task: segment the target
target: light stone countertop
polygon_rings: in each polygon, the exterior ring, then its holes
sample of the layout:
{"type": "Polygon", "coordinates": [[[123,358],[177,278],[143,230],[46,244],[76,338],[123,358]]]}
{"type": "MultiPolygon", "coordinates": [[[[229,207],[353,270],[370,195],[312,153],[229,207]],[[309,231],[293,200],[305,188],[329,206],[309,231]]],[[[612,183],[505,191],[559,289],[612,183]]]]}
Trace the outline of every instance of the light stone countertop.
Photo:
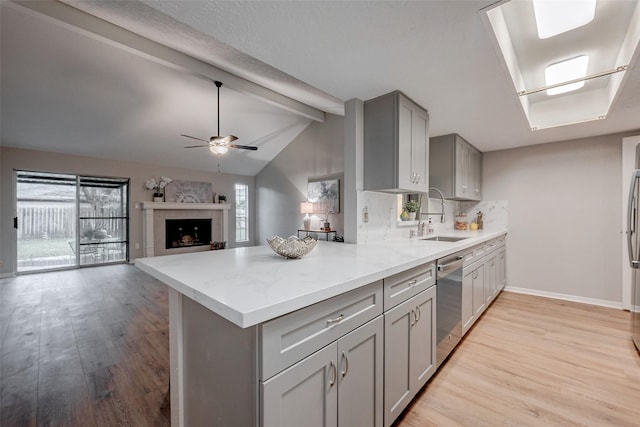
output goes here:
{"type": "Polygon", "coordinates": [[[167,285],[242,328],[250,327],[425,263],[505,234],[507,229],[497,231],[455,231],[439,233],[444,236],[470,237],[458,242],[437,242],[414,239],[390,240],[365,244],[351,244],[319,241],[315,249],[301,259],[286,259],[274,253],[268,245],[136,259],[136,266],[167,285]]]}

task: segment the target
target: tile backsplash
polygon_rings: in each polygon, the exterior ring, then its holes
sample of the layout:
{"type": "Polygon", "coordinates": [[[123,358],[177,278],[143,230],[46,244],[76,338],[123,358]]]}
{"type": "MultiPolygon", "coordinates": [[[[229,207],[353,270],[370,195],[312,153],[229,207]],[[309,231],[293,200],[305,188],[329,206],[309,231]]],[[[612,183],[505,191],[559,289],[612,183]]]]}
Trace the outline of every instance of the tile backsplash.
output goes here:
{"type": "MultiPolygon", "coordinates": [[[[364,243],[395,239],[408,238],[411,230],[417,228],[417,221],[400,221],[399,217],[397,195],[391,194],[362,191],[358,191],[358,205],[362,208],[357,222],[358,230],[358,243],[364,243]],[[368,221],[364,222],[364,211],[366,207],[368,221]]],[[[422,204],[432,214],[423,214],[422,219],[425,223],[431,218],[435,233],[445,233],[454,230],[455,213],[466,212],[470,223],[474,221],[478,211],[482,211],[484,228],[488,230],[508,227],[507,200],[472,202],[461,202],[445,200],[445,223],[440,223],[441,202],[440,198],[429,198],[427,206],[424,198],[422,204]]]]}

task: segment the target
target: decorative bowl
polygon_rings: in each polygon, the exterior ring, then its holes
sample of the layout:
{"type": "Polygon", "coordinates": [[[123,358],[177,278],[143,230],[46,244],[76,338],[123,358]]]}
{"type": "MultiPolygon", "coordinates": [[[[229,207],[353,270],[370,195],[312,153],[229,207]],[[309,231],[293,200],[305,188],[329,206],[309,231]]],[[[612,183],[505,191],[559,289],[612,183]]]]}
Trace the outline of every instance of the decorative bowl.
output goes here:
{"type": "Polygon", "coordinates": [[[285,239],[278,236],[274,236],[267,239],[267,242],[274,252],[288,259],[297,259],[302,257],[311,251],[316,245],[317,241],[311,237],[308,236],[302,239],[298,239],[296,236],[292,236],[285,239]]]}

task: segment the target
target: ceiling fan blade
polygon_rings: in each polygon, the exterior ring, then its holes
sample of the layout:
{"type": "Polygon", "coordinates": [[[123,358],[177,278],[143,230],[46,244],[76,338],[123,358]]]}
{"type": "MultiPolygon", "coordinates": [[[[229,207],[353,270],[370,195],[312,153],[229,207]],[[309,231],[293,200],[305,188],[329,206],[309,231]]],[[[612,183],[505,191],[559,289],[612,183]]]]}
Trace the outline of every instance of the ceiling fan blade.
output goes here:
{"type": "Polygon", "coordinates": [[[181,136],[197,140],[201,141],[206,142],[208,143],[209,141],[199,138],[183,134],[181,134],[181,136]]]}
{"type": "Polygon", "coordinates": [[[233,144],[229,144],[229,147],[241,149],[256,151],[258,150],[258,147],[253,146],[239,145],[233,144]]]}
{"type": "Polygon", "coordinates": [[[221,138],[222,142],[227,143],[227,144],[232,142],[238,139],[239,138],[233,135],[228,135],[221,138]]]}
{"type": "Polygon", "coordinates": [[[183,148],[193,148],[206,147],[210,147],[213,145],[209,144],[201,144],[203,145],[186,146],[183,148]]]}

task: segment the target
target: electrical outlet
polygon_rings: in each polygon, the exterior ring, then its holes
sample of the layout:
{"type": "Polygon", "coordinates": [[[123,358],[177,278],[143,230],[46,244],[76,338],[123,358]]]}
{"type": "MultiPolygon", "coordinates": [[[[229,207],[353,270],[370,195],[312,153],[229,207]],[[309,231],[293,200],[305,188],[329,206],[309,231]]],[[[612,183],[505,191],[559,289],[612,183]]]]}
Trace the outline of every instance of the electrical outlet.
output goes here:
{"type": "Polygon", "coordinates": [[[140,243],[136,242],[135,245],[135,249],[140,249],[140,243]]]}
{"type": "Polygon", "coordinates": [[[363,209],[363,221],[364,223],[368,223],[368,209],[369,208],[365,207],[363,209]]]}

